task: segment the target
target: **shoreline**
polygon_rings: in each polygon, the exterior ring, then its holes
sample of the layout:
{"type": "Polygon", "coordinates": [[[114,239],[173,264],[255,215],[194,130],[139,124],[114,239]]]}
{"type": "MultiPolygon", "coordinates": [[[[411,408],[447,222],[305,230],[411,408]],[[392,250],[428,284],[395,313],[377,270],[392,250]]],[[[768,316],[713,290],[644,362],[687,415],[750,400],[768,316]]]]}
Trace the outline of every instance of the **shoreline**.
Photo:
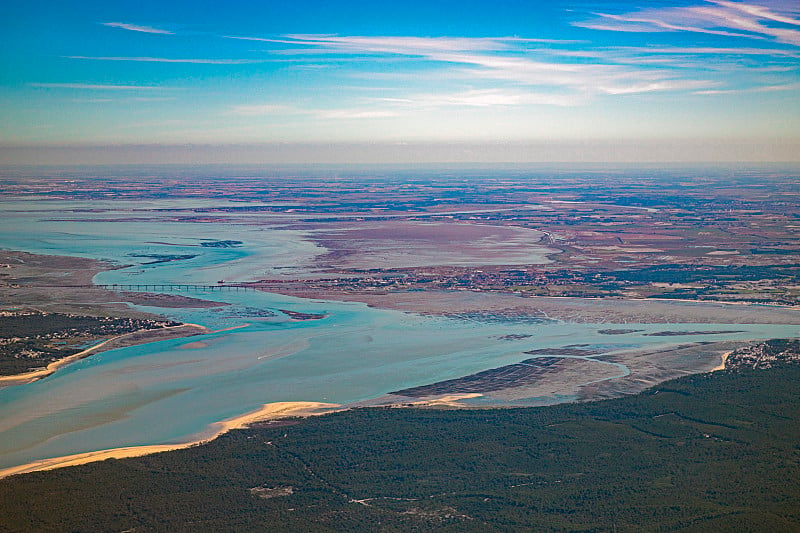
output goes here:
{"type": "Polygon", "coordinates": [[[140,345],[172,338],[182,338],[211,333],[206,327],[196,324],[185,323],[175,326],[168,326],[156,329],[143,329],[116,336],[108,339],[82,351],[50,363],[45,368],[15,375],[0,375],[0,387],[22,385],[42,379],[53,374],[58,370],[77,361],[105,351],[123,347],[140,345]],[[189,330],[183,336],[182,334],[163,336],[164,331],[175,332],[181,329],[189,330]],[[129,344],[124,343],[125,338],[136,336],[144,337],[129,344]],[[122,346],[107,346],[119,341],[123,341],[122,346]]]}
{"type": "Polygon", "coordinates": [[[500,292],[445,289],[430,291],[395,291],[381,292],[281,287],[255,288],[266,293],[277,294],[304,299],[363,303],[369,307],[436,316],[479,310],[483,311],[520,309],[525,310],[534,309],[544,313],[542,317],[565,321],[608,323],[623,323],[632,322],[669,324],[674,321],[697,323],[766,324],[800,325],[800,307],[781,304],[760,304],[747,302],[654,298],[581,297],[567,296],[529,296],[500,292]],[[716,307],[727,316],[716,322],[708,320],[706,314],[700,312],[711,307],[716,307]],[[756,317],[746,312],[756,308],[763,313],[756,317]],[[419,294],[426,294],[434,299],[420,299],[419,294]]]}
{"type": "Polygon", "coordinates": [[[712,369],[711,368],[711,372],[715,372],[725,370],[728,357],[731,355],[732,351],[729,351],[722,354],[721,363],[717,366],[712,369]]]}
{"type": "Polygon", "coordinates": [[[310,417],[345,410],[340,404],[304,401],[294,402],[277,402],[265,404],[260,408],[242,415],[211,424],[208,431],[198,438],[183,443],[133,446],[94,451],[40,460],[21,465],[0,469],[0,479],[15,475],[79,465],[110,459],[132,458],[151,454],[178,450],[204,444],[232,430],[245,428],[253,423],[290,417],[310,417]]]}
{"type": "MultiPolygon", "coordinates": [[[[111,459],[131,458],[158,453],[179,450],[207,443],[232,430],[243,429],[255,423],[294,417],[304,418],[344,411],[359,406],[355,404],[348,406],[332,403],[305,401],[271,402],[256,410],[209,425],[207,431],[196,434],[197,438],[182,443],[132,446],[100,450],[34,461],[26,464],[0,469],[0,479],[15,475],[79,465],[111,459]]],[[[396,402],[363,406],[378,408],[449,408],[472,409],[460,401],[480,397],[482,393],[464,393],[462,394],[447,394],[409,402],[396,402]]]]}

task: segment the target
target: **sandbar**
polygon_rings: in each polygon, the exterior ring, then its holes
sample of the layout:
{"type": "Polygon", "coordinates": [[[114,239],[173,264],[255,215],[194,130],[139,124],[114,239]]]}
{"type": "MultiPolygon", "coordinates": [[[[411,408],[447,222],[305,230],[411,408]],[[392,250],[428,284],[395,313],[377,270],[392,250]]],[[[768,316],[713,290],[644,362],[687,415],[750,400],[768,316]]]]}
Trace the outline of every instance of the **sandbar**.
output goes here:
{"type": "Polygon", "coordinates": [[[191,342],[180,346],[177,348],[182,349],[196,349],[205,348],[209,346],[209,344],[205,342],[199,341],[194,341],[196,342],[191,342]]]}
{"type": "Polygon", "coordinates": [[[208,332],[210,333],[218,333],[230,331],[248,327],[252,324],[249,323],[245,323],[243,324],[242,324],[225,328],[211,331],[208,332]]]}
{"type": "Polygon", "coordinates": [[[725,370],[726,366],[726,363],[728,358],[732,352],[733,351],[729,351],[722,354],[721,361],[720,365],[717,366],[712,369],[711,368],[711,372],[725,370]]]}
{"type": "Polygon", "coordinates": [[[431,398],[425,399],[421,401],[411,402],[411,405],[429,407],[466,407],[466,405],[460,401],[463,400],[484,396],[480,393],[463,393],[459,394],[452,394],[431,398]]]}
{"type": "Polygon", "coordinates": [[[429,407],[434,408],[439,407],[462,408],[474,408],[475,406],[463,403],[463,400],[467,400],[485,396],[483,393],[471,392],[464,393],[455,393],[433,394],[422,397],[416,398],[401,396],[396,394],[390,393],[380,397],[351,404],[349,405],[353,407],[367,407],[400,408],[413,407],[422,408],[429,407]]]}

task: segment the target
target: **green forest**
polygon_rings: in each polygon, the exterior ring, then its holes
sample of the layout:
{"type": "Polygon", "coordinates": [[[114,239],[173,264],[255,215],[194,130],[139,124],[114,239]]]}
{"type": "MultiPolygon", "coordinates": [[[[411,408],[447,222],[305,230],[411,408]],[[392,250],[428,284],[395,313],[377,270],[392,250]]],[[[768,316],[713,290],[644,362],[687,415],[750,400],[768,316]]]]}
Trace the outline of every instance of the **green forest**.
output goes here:
{"type": "Polygon", "coordinates": [[[0,481],[0,531],[427,531],[799,531],[800,522],[800,366],[783,366],[765,370],[740,370],[690,376],[662,384],[642,394],[614,400],[540,408],[467,410],[364,408],[313,418],[278,421],[229,433],[208,444],[179,451],[16,476],[0,481]]]}

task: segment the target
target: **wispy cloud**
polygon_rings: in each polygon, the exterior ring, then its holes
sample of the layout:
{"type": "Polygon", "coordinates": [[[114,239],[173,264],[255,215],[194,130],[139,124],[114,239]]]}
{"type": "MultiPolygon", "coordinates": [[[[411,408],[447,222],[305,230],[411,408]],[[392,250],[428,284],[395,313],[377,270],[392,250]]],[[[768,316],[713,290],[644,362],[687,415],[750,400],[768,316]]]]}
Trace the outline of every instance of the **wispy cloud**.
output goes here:
{"type": "Polygon", "coordinates": [[[718,95],[729,94],[752,93],[774,92],[791,91],[797,91],[800,87],[800,83],[792,83],[794,84],[775,85],[771,85],[738,89],[712,90],[695,91],[694,94],[701,95],[718,95]]]}
{"type": "Polygon", "coordinates": [[[102,84],[76,83],[31,83],[28,85],[32,87],[45,88],[78,89],[81,90],[118,90],[122,91],[141,90],[158,90],[173,89],[171,88],[156,86],[126,85],[102,84]]]}
{"type": "Polygon", "coordinates": [[[376,36],[348,36],[313,34],[289,34],[276,38],[270,38],[239,36],[223,36],[229,39],[323,47],[333,47],[335,51],[366,52],[424,56],[434,52],[490,51],[512,50],[518,46],[527,43],[572,44],[582,42],[574,40],[538,39],[527,39],[515,37],[480,37],[476,38],[460,37],[376,36]]]}
{"type": "Polygon", "coordinates": [[[510,107],[526,105],[544,105],[567,106],[578,105],[585,102],[586,97],[553,93],[539,93],[528,91],[512,89],[486,89],[484,90],[472,90],[452,93],[434,94],[417,94],[404,98],[373,98],[368,100],[394,105],[405,108],[423,109],[445,107],[510,107]]]}
{"type": "Polygon", "coordinates": [[[683,71],[685,76],[708,76],[712,74],[719,82],[722,77],[712,73],[729,74],[736,73],[740,76],[749,76],[766,72],[789,72],[798,70],[800,55],[800,50],[790,49],[747,47],[688,47],[666,46],[619,46],[582,51],[576,56],[571,51],[551,50],[547,52],[555,57],[582,57],[608,64],[626,65],[631,68],[639,68],[648,67],[652,69],[683,71]]]}
{"type": "Polygon", "coordinates": [[[173,97],[127,97],[123,98],[87,98],[72,100],[79,103],[142,103],[155,102],[174,101],[177,99],[173,97]]]}
{"type": "Polygon", "coordinates": [[[232,106],[230,110],[233,114],[247,117],[304,115],[321,119],[329,119],[333,120],[344,119],[363,119],[395,117],[400,114],[396,111],[387,109],[361,108],[307,109],[277,104],[257,104],[255,105],[240,105],[232,106]]]}
{"type": "Polygon", "coordinates": [[[667,80],[623,87],[617,87],[613,86],[607,87],[600,87],[601,90],[607,94],[615,95],[657,92],[696,89],[702,87],[708,87],[710,82],[701,80],[667,80]]]}
{"type": "Polygon", "coordinates": [[[106,61],[150,62],[159,63],[175,63],[198,64],[225,65],[238,65],[264,63],[270,60],[256,59],[221,59],[199,58],[173,58],[151,57],[132,57],[110,56],[63,56],[64,58],[71,59],[85,60],[106,61]]]}
{"type": "Polygon", "coordinates": [[[101,24],[105,26],[138,32],[156,34],[165,34],[172,35],[174,32],[153,27],[119,22],[106,22],[101,24]]]}
{"type": "Polygon", "coordinates": [[[254,105],[236,105],[231,108],[231,112],[238,115],[247,116],[262,116],[269,115],[292,114],[296,114],[300,112],[297,109],[286,105],[270,104],[258,104],[254,105]]]}
{"type": "Polygon", "coordinates": [[[618,47],[614,49],[642,54],[681,54],[704,55],[765,56],[800,58],[800,51],[771,48],[719,47],[618,47]]]}
{"type": "Polygon", "coordinates": [[[631,32],[654,32],[663,31],[703,33],[724,36],[768,40],[796,46],[800,46],[800,23],[796,1],[774,1],[767,4],[727,1],[729,0],[707,0],[694,6],[649,8],[622,14],[596,13],[594,19],[572,23],[576,26],[597,30],[631,32]]]}
{"type": "MultiPolygon", "coordinates": [[[[379,36],[350,36],[293,34],[275,38],[245,37],[230,37],[237,39],[263,41],[279,44],[305,47],[304,54],[319,53],[313,61],[324,61],[326,57],[335,54],[339,57],[352,56],[371,59],[397,56],[437,63],[449,71],[449,78],[496,83],[510,83],[532,94],[527,102],[557,105],[564,105],[564,99],[551,96],[548,91],[532,90],[543,87],[566,89],[577,95],[598,94],[626,94],[659,90],[680,90],[685,86],[672,72],[602,61],[604,54],[597,54],[598,61],[588,62],[566,56],[554,60],[552,53],[537,48],[541,40],[510,37],[474,38],[379,36]]],[[[485,93],[474,101],[492,102],[491,93],[485,93]]],[[[546,40],[548,44],[571,44],[575,41],[556,41],[546,40]]],[[[507,105],[504,98],[484,105],[507,105]]],[[[702,80],[693,80],[691,87],[702,86],[702,80]]],[[[278,49],[278,53],[290,53],[285,49],[278,49]]],[[[707,87],[714,85],[708,81],[707,87]]]]}
{"type": "Polygon", "coordinates": [[[335,120],[358,119],[373,119],[388,118],[400,116],[399,112],[383,109],[334,109],[330,110],[322,110],[312,113],[317,117],[323,119],[335,120]]]}

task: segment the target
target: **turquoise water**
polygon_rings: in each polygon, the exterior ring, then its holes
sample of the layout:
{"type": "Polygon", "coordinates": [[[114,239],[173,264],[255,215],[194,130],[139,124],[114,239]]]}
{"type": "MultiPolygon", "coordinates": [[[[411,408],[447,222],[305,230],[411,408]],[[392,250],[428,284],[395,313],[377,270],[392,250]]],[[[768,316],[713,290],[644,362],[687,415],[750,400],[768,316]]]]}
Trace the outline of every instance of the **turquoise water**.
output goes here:
{"type": "MultiPolygon", "coordinates": [[[[391,391],[457,377],[527,359],[526,350],[575,344],[602,345],[620,349],[694,341],[786,337],[800,334],[798,326],[699,324],[628,324],[616,326],[644,330],[611,338],[596,331],[616,325],[528,321],[470,321],[373,309],[361,304],[300,299],[259,292],[214,292],[198,296],[232,304],[210,309],[140,308],[215,329],[239,328],[187,339],[176,339],[105,352],[71,365],[38,382],[0,390],[0,468],[51,457],[117,447],[180,442],[207,431],[209,424],[251,411],[268,402],[305,400],[346,404],[378,397],[391,391]],[[644,332],[663,331],[741,330],[723,335],[680,337],[645,337],[644,332]],[[322,320],[292,321],[278,309],[327,315],[322,320]],[[532,335],[521,339],[501,341],[498,337],[514,334],[532,335]],[[192,348],[197,340],[206,345],[192,348]]],[[[269,229],[253,224],[259,217],[244,215],[225,220],[194,222],[177,220],[191,211],[171,213],[167,222],[157,210],[166,206],[190,208],[193,203],[152,202],[148,204],[56,202],[0,203],[0,246],[8,249],[105,259],[132,266],[99,274],[96,283],[185,283],[214,284],[219,279],[246,281],[288,272],[303,273],[308,261],[321,251],[295,231],[269,229]],[[191,259],[146,265],[150,260],[139,255],[195,255],[191,259]],[[244,243],[240,248],[207,248],[198,245],[205,240],[238,240],[244,243]],[[90,207],[101,212],[74,212],[90,207]]]]}

